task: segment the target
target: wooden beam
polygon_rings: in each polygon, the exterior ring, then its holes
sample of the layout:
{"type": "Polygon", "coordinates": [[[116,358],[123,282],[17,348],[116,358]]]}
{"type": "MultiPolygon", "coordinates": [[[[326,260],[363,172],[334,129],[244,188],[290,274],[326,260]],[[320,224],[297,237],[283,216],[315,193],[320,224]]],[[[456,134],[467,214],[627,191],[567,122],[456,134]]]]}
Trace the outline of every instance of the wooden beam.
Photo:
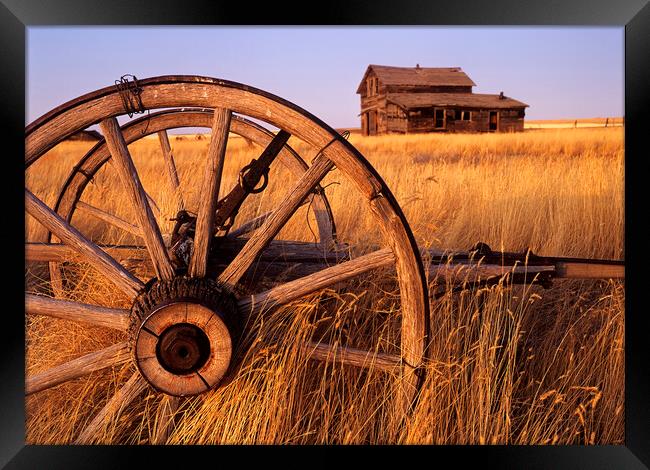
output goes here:
{"type": "MultiPolygon", "coordinates": [[[[312,243],[300,242],[272,241],[254,263],[255,279],[264,277],[268,278],[281,273],[289,283],[279,285],[269,290],[240,300],[241,308],[247,310],[255,305],[255,309],[282,304],[363,273],[356,268],[366,263],[365,269],[369,270],[392,265],[394,260],[391,250],[381,250],[346,262],[347,253],[324,251],[312,243]]],[[[624,279],[625,275],[624,264],[588,264],[577,262],[561,262],[542,265],[505,265],[489,263],[484,264],[468,259],[460,259],[441,264],[433,263],[428,265],[427,271],[429,280],[437,279],[443,282],[473,281],[506,274],[529,274],[531,281],[537,273],[550,273],[553,278],[573,278],[592,279],[601,278],[624,279]]],[[[73,249],[61,244],[26,243],[26,261],[73,261],[78,255],[73,249]]],[[[246,243],[246,239],[221,240],[220,252],[223,258],[210,262],[208,272],[221,272],[246,243]]],[[[125,246],[99,246],[117,260],[148,261],[145,247],[125,246]]],[[[440,252],[429,250],[429,256],[441,256],[440,252]]]]}
{"type": "Polygon", "coordinates": [[[625,278],[625,265],[597,264],[588,264],[576,262],[560,262],[556,264],[557,273],[557,277],[563,278],[584,279],[613,278],[611,279],[625,278]]]}
{"type": "MultiPolygon", "coordinates": [[[[39,262],[55,262],[78,261],[83,261],[83,259],[76,250],[64,244],[56,243],[51,243],[27,242],[25,245],[25,257],[26,261],[39,262]]],[[[116,260],[136,259],[142,261],[149,259],[148,253],[146,247],[130,246],[114,246],[98,245],[98,248],[116,260]]]]}

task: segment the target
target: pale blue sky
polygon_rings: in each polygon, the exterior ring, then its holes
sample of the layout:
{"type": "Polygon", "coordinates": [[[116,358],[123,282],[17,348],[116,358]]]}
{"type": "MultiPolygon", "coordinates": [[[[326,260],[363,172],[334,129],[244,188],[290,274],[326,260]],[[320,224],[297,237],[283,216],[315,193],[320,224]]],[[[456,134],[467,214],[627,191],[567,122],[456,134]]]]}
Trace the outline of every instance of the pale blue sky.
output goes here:
{"type": "Polygon", "coordinates": [[[87,92],[110,85],[123,74],[132,74],[140,78],[172,74],[212,76],[243,83],[274,93],[306,109],[334,127],[359,127],[359,98],[355,90],[368,64],[435,67],[460,66],[477,85],[475,93],[503,93],[528,104],[527,119],[541,119],[622,116],[624,111],[624,28],[618,27],[321,27],[121,27],[29,27],[27,31],[27,123],[32,121],[55,106],[87,92]]]}

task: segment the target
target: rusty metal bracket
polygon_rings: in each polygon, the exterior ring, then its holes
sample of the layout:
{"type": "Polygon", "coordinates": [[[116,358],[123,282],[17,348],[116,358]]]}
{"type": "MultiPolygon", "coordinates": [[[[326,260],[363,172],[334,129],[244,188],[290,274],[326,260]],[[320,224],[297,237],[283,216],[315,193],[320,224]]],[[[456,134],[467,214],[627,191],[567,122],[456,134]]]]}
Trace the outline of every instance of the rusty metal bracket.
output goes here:
{"type": "Polygon", "coordinates": [[[240,170],[237,186],[217,204],[217,211],[214,222],[215,231],[228,231],[234,223],[235,218],[243,202],[249,194],[256,194],[262,192],[268,185],[268,176],[269,168],[271,164],[280,152],[290,137],[289,133],[283,130],[280,130],[263,152],[258,159],[254,159],[240,170]],[[261,179],[263,184],[259,187],[256,187],[261,179]]]}

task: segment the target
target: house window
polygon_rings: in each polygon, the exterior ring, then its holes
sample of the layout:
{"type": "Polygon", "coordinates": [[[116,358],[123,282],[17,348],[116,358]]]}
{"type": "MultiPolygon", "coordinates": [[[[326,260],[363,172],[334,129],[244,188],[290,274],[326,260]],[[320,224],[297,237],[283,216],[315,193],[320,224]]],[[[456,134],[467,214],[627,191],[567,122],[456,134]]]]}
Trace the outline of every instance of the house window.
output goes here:
{"type": "Polygon", "coordinates": [[[373,96],[377,94],[378,94],[379,89],[378,82],[378,78],[374,77],[371,77],[367,79],[367,95],[369,96],[373,96]]]}
{"type": "Polygon", "coordinates": [[[461,118],[461,120],[466,121],[471,121],[471,112],[469,111],[462,111],[461,118]]]}
{"type": "Polygon", "coordinates": [[[524,118],[525,114],[525,110],[523,108],[518,111],[518,117],[520,118],[524,118]]]}

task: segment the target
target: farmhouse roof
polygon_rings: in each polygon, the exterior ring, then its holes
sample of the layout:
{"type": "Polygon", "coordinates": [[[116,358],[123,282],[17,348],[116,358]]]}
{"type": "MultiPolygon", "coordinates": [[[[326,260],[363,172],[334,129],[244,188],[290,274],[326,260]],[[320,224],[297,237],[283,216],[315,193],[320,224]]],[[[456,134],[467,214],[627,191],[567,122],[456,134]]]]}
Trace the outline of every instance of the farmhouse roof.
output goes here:
{"type": "Polygon", "coordinates": [[[395,104],[405,109],[432,106],[453,106],[466,107],[489,108],[513,108],[528,107],[529,105],[517,100],[507,97],[502,98],[497,94],[454,93],[392,93],[387,95],[387,101],[395,104]]]}
{"type": "Polygon", "coordinates": [[[420,85],[439,86],[477,86],[459,67],[434,68],[428,67],[398,67],[370,64],[365,72],[357,91],[359,94],[363,89],[364,83],[367,75],[372,70],[383,84],[388,85],[399,85],[416,86],[420,85]]]}

